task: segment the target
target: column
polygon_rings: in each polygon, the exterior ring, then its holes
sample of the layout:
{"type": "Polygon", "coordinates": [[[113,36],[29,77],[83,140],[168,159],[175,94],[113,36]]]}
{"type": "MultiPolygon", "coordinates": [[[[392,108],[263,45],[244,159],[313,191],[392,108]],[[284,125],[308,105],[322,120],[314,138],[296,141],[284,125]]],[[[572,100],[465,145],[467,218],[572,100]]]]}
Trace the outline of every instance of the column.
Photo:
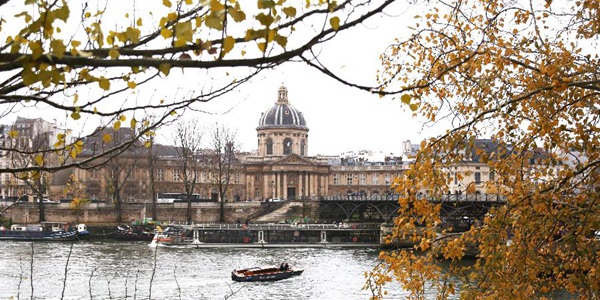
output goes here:
{"type": "Polygon", "coordinates": [[[299,172],[298,177],[298,181],[297,186],[299,190],[298,192],[297,192],[300,197],[304,196],[305,191],[303,185],[304,179],[303,181],[304,172],[299,172]]]}
{"type": "Polygon", "coordinates": [[[283,174],[283,180],[282,195],[283,199],[287,199],[287,172],[284,171],[283,174]]]}
{"type": "Polygon", "coordinates": [[[279,196],[280,187],[279,189],[280,181],[280,177],[279,172],[275,172],[273,175],[273,180],[275,184],[273,188],[274,189],[273,194],[274,194],[273,196],[274,198],[278,198],[279,196]]]}

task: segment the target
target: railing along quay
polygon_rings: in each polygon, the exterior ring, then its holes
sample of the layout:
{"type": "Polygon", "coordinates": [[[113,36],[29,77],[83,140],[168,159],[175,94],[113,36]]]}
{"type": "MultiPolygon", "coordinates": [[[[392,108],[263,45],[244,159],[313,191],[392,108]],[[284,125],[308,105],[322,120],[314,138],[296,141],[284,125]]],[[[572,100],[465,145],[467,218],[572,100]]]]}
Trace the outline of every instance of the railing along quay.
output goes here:
{"type": "MultiPolygon", "coordinates": [[[[424,199],[431,202],[483,202],[506,203],[506,197],[498,194],[447,194],[440,197],[434,197],[426,195],[421,195],[417,196],[417,199],[424,199]]],[[[389,195],[359,196],[354,195],[342,196],[341,195],[335,196],[328,196],[319,198],[322,201],[398,201],[400,194],[391,194],[389,195]]]]}

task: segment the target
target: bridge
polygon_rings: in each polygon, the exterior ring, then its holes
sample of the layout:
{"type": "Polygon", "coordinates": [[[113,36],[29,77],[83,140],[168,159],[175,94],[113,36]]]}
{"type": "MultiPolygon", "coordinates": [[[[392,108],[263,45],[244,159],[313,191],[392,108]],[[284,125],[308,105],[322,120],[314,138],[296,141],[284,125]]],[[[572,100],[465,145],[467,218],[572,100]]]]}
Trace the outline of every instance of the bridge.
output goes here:
{"type": "MultiPolygon", "coordinates": [[[[399,195],[394,194],[384,195],[364,196],[356,195],[323,197],[319,199],[320,205],[320,219],[330,221],[376,222],[374,221],[389,222],[396,216],[399,207],[398,201],[399,195]]],[[[441,214],[442,221],[447,225],[459,229],[467,229],[475,222],[483,220],[489,209],[495,206],[506,204],[506,197],[495,194],[449,194],[438,198],[433,198],[426,195],[420,195],[418,198],[434,203],[439,203],[442,205],[441,214]]]]}

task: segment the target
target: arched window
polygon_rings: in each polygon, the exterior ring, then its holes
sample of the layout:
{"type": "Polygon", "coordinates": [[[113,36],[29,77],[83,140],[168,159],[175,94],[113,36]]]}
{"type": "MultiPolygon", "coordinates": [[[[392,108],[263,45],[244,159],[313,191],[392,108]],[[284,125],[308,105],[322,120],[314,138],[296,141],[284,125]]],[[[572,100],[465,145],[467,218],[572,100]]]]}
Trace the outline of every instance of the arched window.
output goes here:
{"type": "Polygon", "coordinates": [[[300,150],[301,153],[300,154],[301,156],[305,156],[306,155],[305,152],[305,141],[304,139],[301,141],[300,150]]]}
{"type": "Polygon", "coordinates": [[[284,141],[284,149],[283,154],[286,155],[291,154],[292,152],[292,140],[290,138],[286,138],[284,141]]]}
{"type": "Polygon", "coordinates": [[[273,141],[270,137],[269,139],[268,137],[266,145],[267,149],[266,148],[267,155],[273,155],[273,141]]]}

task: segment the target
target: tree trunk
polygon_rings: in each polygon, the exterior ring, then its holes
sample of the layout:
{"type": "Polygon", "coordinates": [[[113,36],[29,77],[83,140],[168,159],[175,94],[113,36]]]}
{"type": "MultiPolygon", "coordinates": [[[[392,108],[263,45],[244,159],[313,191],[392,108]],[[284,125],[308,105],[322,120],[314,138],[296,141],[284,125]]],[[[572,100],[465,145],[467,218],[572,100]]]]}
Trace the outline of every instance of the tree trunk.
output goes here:
{"type": "Polygon", "coordinates": [[[117,223],[122,223],[122,214],[121,201],[119,197],[117,196],[115,199],[116,218],[117,223]]]}
{"type": "Polygon", "coordinates": [[[225,222],[225,214],[224,197],[220,194],[222,193],[219,193],[220,209],[220,216],[219,221],[221,222],[225,222]]]}
{"type": "Polygon", "coordinates": [[[43,199],[41,197],[39,200],[39,222],[44,222],[45,220],[45,215],[43,199]]]}
{"type": "Polygon", "coordinates": [[[187,199],[187,223],[188,225],[192,224],[192,213],[191,202],[192,198],[189,194],[185,196],[189,199],[187,199]]]}

